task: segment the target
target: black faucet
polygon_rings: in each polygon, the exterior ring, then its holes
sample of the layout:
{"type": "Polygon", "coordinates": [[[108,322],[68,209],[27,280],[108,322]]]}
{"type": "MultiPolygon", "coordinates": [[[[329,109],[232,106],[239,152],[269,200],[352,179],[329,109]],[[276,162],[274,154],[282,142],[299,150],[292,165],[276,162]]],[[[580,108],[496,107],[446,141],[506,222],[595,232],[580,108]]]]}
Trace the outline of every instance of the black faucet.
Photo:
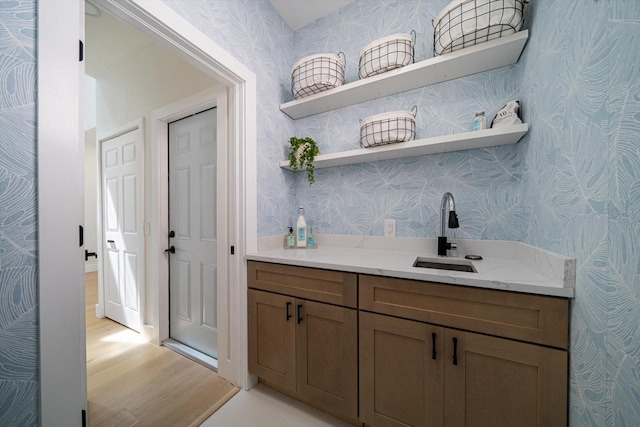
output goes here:
{"type": "Polygon", "coordinates": [[[438,238],[438,256],[447,256],[447,250],[456,249],[457,247],[455,243],[447,243],[447,238],[445,234],[445,211],[447,207],[447,203],[448,201],[449,215],[448,228],[459,228],[458,218],[455,212],[455,203],[453,195],[449,192],[446,192],[443,196],[441,204],[440,217],[441,215],[441,232],[438,238]]]}

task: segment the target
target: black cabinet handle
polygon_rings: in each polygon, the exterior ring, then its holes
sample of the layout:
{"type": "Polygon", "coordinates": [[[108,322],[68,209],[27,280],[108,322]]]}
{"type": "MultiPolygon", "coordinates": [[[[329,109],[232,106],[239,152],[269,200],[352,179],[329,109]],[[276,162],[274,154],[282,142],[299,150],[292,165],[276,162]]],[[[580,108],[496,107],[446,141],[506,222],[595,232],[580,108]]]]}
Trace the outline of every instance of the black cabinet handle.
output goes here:
{"type": "Polygon", "coordinates": [[[457,349],[458,339],[454,337],[453,340],[453,365],[457,365],[458,364],[457,353],[457,349]]]}
{"type": "Polygon", "coordinates": [[[107,243],[115,243],[115,241],[113,240],[107,240],[107,243]]]}
{"type": "Polygon", "coordinates": [[[290,307],[292,303],[291,302],[287,302],[286,305],[286,321],[287,321],[292,317],[290,313],[290,307]]]}
{"type": "Polygon", "coordinates": [[[432,333],[432,359],[435,360],[437,359],[436,344],[436,333],[432,333]]]}
{"type": "Polygon", "coordinates": [[[297,306],[297,323],[299,324],[301,323],[303,319],[302,320],[301,313],[302,306],[303,305],[299,304],[297,306]]]}

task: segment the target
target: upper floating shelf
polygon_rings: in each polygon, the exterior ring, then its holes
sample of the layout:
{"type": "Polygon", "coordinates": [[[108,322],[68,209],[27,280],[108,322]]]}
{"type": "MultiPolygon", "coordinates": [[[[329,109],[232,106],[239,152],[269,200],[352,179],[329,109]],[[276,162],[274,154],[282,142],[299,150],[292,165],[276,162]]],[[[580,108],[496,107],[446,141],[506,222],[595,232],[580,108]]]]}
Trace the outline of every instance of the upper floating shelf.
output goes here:
{"type": "MultiPolygon", "coordinates": [[[[315,156],[314,165],[315,169],[394,159],[479,148],[483,148],[502,145],[515,144],[528,132],[528,124],[521,124],[496,128],[435,137],[418,140],[363,149],[358,149],[315,156]]],[[[279,166],[284,169],[290,169],[288,160],[279,161],[279,166]]]]}
{"type": "Polygon", "coordinates": [[[463,77],[512,64],[517,62],[528,38],[528,29],[514,34],[466,48],[444,55],[431,58],[369,78],[358,80],[330,90],[286,103],[280,105],[280,110],[293,119],[298,119],[390,95],[463,77]]]}

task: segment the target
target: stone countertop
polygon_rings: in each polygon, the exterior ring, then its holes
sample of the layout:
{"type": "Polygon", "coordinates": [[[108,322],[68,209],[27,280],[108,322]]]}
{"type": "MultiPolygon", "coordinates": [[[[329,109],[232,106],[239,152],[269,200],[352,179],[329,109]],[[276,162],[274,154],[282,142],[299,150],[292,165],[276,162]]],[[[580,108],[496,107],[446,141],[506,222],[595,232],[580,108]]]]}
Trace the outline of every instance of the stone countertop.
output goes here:
{"type": "Polygon", "coordinates": [[[575,259],[561,255],[518,242],[468,240],[458,240],[458,256],[438,257],[435,253],[437,239],[391,238],[360,236],[317,235],[318,249],[283,249],[283,236],[263,237],[257,253],[247,254],[246,259],[250,260],[392,277],[544,295],[573,298],[575,281],[575,259]],[[460,261],[473,264],[478,273],[412,267],[416,257],[426,257],[448,262],[460,261]],[[470,261],[463,258],[467,254],[481,255],[483,259],[479,261],[470,261]]]}

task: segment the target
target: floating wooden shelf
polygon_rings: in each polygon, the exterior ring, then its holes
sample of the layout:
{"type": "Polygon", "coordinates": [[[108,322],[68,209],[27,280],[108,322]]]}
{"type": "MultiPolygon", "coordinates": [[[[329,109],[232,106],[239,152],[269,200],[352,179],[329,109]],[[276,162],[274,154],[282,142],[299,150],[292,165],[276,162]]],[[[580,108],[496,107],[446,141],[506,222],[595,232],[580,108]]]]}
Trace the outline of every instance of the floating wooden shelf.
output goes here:
{"type": "Polygon", "coordinates": [[[444,55],[431,58],[369,78],[358,80],[324,92],[280,105],[280,110],[293,119],[298,119],[394,94],[478,73],[516,63],[519,58],[528,38],[528,29],[517,33],[444,55]]]}
{"type": "MultiPolygon", "coordinates": [[[[517,143],[528,131],[528,124],[522,124],[497,128],[422,139],[403,143],[399,143],[363,149],[358,149],[321,155],[316,156],[314,163],[316,169],[393,159],[464,150],[512,144],[517,143]]],[[[279,163],[280,168],[290,169],[288,159],[279,163]]]]}

